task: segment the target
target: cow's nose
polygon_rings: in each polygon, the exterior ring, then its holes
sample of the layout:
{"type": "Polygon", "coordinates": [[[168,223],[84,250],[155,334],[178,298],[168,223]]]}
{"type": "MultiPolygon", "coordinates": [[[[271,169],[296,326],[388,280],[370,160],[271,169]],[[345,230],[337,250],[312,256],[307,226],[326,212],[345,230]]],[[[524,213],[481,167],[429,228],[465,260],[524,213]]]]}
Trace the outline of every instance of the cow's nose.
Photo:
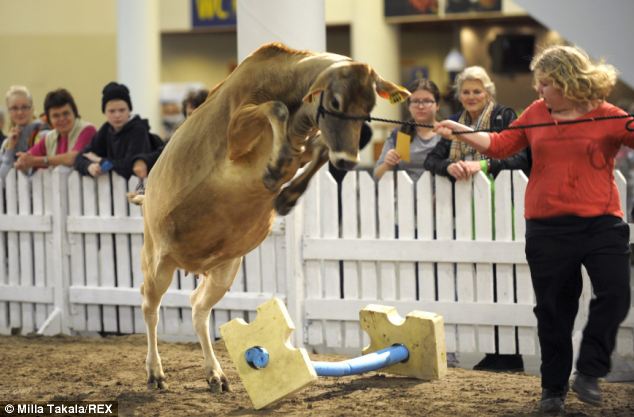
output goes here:
{"type": "Polygon", "coordinates": [[[347,159],[337,159],[335,163],[336,168],[344,170],[350,170],[356,167],[357,163],[356,161],[352,161],[347,159]]]}

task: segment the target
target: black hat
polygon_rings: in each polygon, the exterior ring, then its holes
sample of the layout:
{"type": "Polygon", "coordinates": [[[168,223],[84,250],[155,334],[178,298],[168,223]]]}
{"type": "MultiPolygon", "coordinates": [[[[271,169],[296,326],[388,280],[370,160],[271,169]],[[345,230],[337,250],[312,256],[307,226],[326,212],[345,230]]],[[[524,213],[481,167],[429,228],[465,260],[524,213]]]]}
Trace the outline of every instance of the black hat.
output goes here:
{"type": "Polygon", "coordinates": [[[105,113],[105,108],[108,101],[119,99],[124,101],[128,104],[129,110],[132,110],[132,106],[129,91],[125,85],[114,82],[110,82],[103,88],[102,95],[102,113],[105,113]]]}

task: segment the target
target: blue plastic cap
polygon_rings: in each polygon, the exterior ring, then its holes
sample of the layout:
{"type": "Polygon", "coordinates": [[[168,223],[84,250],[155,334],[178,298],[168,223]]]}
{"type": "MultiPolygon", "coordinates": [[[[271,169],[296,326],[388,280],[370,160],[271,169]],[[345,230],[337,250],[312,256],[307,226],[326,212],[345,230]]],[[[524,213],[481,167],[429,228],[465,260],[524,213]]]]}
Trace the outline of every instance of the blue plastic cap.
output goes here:
{"type": "Polygon", "coordinates": [[[250,348],[246,350],[245,355],[245,359],[250,366],[256,369],[260,369],[264,368],[268,365],[269,359],[269,355],[268,351],[264,348],[259,346],[255,346],[250,348]]]}

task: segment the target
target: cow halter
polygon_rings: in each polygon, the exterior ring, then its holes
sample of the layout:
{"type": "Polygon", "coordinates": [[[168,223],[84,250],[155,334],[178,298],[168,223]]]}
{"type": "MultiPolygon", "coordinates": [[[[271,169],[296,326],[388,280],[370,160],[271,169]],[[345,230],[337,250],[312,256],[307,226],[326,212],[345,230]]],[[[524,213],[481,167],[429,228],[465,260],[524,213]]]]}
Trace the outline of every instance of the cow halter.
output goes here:
{"type": "Polygon", "coordinates": [[[333,116],[340,119],[347,120],[351,120],[370,121],[374,119],[370,115],[364,116],[353,116],[340,112],[334,112],[327,109],[323,106],[323,98],[324,94],[322,91],[320,94],[319,104],[317,110],[316,119],[316,123],[318,126],[320,117],[325,117],[326,115],[333,116]]]}
{"type": "MultiPolygon", "coordinates": [[[[626,114],[624,115],[604,116],[580,119],[549,122],[521,125],[515,125],[500,129],[483,129],[467,131],[453,131],[452,133],[457,135],[481,132],[499,132],[503,130],[513,130],[565,125],[593,122],[616,119],[631,119],[625,123],[625,129],[629,131],[634,131],[634,114],[626,114]]],[[[375,121],[386,123],[405,125],[415,127],[434,128],[434,125],[417,123],[413,121],[404,121],[374,117],[370,115],[364,116],[353,116],[340,112],[334,112],[327,109],[323,106],[323,91],[320,95],[319,105],[317,109],[316,124],[318,125],[320,117],[331,116],[346,120],[375,121]]]]}

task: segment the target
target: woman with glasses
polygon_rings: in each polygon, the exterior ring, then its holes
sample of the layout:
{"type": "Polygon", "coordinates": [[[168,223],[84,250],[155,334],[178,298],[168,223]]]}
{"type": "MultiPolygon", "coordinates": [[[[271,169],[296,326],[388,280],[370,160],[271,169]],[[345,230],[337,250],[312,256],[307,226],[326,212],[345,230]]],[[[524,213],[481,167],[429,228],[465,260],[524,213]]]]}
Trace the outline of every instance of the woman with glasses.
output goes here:
{"type": "Polygon", "coordinates": [[[374,179],[379,180],[388,170],[401,169],[406,171],[413,181],[418,180],[425,170],[423,166],[426,157],[441,139],[432,129],[439,107],[440,92],[435,83],[426,79],[417,79],[407,87],[411,94],[407,102],[411,117],[410,121],[419,124],[429,125],[431,127],[423,127],[407,125],[394,129],[385,142],[380,156],[374,168],[374,179]],[[409,160],[404,160],[397,150],[397,141],[405,140],[409,145],[409,160]]]}
{"type": "Polygon", "coordinates": [[[65,89],[57,89],[48,93],[44,101],[44,109],[46,118],[52,126],[52,130],[46,133],[43,139],[36,143],[26,152],[18,152],[15,167],[23,171],[33,168],[45,168],[61,165],[72,167],[79,152],[89,143],[96,132],[95,126],[80,119],[76,104],[70,92],[65,89]]]}
{"type": "MultiPolygon", "coordinates": [[[[483,129],[500,130],[508,126],[517,116],[514,110],[495,102],[495,86],[487,73],[482,67],[476,66],[466,67],[457,77],[455,86],[457,97],[463,107],[462,111],[450,117],[450,119],[471,127],[475,129],[483,129]]],[[[431,152],[424,163],[424,167],[435,174],[449,177],[459,180],[465,180],[470,178],[479,171],[496,176],[503,169],[514,170],[521,169],[528,175],[530,171],[530,155],[528,151],[524,151],[510,158],[503,160],[488,159],[473,148],[462,142],[452,142],[443,138],[431,152]]]]}
{"type": "Polygon", "coordinates": [[[33,104],[32,97],[28,89],[23,86],[11,86],[6,94],[6,105],[8,109],[10,122],[7,138],[3,142],[0,150],[1,154],[0,169],[0,180],[4,181],[9,171],[13,168],[16,158],[16,152],[25,152],[35,143],[38,138],[38,133],[47,127],[34,117],[33,104]]]}

